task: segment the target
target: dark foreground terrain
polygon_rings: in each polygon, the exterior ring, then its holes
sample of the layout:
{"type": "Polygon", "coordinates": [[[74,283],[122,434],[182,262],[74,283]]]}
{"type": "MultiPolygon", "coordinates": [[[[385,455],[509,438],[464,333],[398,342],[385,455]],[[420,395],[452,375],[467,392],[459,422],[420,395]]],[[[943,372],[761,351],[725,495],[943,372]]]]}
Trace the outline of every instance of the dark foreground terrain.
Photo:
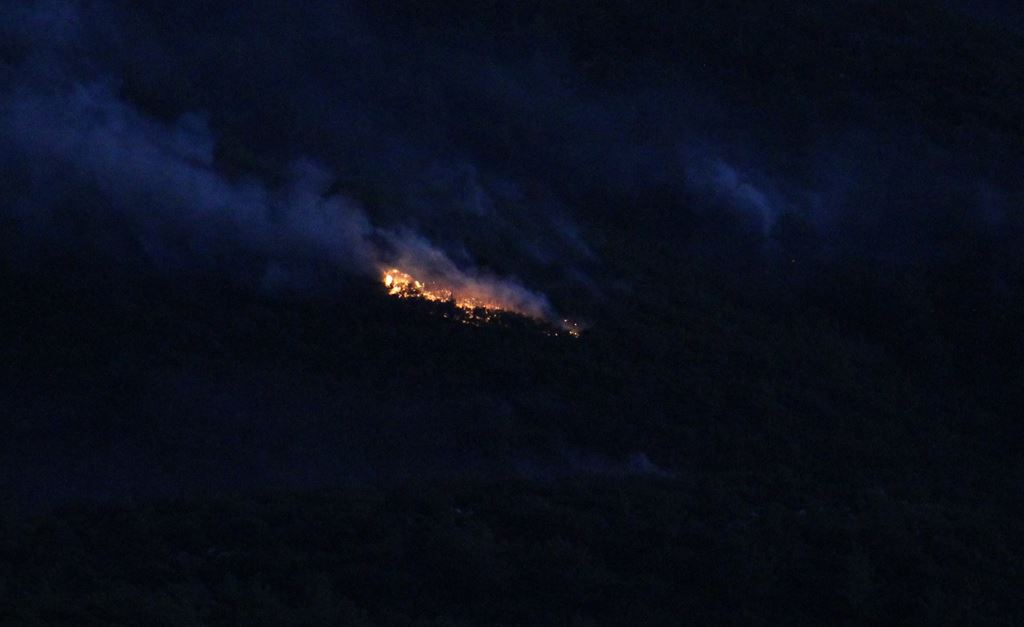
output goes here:
{"type": "Polygon", "coordinates": [[[552,337],[517,317],[481,329],[444,319],[432,304],[391,301],[374,284],[338,288],[361,303],[265,298],[191,284],[191,290],[68,269],[61,279],[6,278],[5,328],[18,330],[4,347],[7,410],[2,458],[6,500],[0,512],[0,625],[619,624],[623,625],[1018,624],[1024,614],[1018,424],[990,403],[1014,401],[1013,388],[998,397],[939,384],[936,372],[901,369],[901,360],[807,323],[796,328],[712,300],[690,309],[685,327],[589,330],[579,339],[552,337]],[[668,368],[648,360],[670,349],[690,356],[668,368]],[[109,281],[123,290],[113,300],[109,281]]]}
{"type": "Polygon", "coordinates": [[[1020,589],[1024,551],[1018,526],[996,504],[970,499],[870,490],[855,491],[794,478],[790,484],[768,483],[753,475],[738,474],[687,480],[632,479],[543,483],[501,482],[428,482],[390,489],[177,501],[114,507],[74,507],[22,522],[3,519],[0,623],[23,625],[598,625],[813,625],[818,624],[1017,625],[1024,610],[1020,589]]]}

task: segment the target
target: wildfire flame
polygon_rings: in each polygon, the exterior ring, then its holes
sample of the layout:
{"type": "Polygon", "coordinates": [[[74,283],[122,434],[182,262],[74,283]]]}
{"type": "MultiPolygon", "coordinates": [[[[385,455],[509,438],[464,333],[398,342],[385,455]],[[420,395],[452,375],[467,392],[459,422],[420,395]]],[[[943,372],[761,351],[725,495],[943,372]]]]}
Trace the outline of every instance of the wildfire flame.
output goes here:
{"type": "MultiPolygon", "coordinates": [[[[462,322],[469,324],[477,324],[493,321],[495,316],[500,313],[514,313],[536,319],[536,316],[499,302],[458,293],[444,286],[429,285],[394,267],[382,270],[382,281],[390,296],[406,299],[413,298],[436,302],[445,302],[450,303],[463,312],[462,322]]],[[[574,337],[580,337],[580,326],[576,323],[566,319],[557,325],[563,331],[574,337]]],[[[540,320],[550,324],[551,320],[540,320]]],[[[551,334],[558,335],[562,333],[554,332],[551,334]]]]}
{"type": "Polygon", "coordinates": [[[458,308],[469,311],[477,309],[500,311],[505,309],[498,304],[458,295],[449,289],[437,287],[429,287],[409,274],[393,268],[384,272],[384,284],[388,289],[389,295],[401,298],[418,298],[435,302],[451,302],[458,308]]]}

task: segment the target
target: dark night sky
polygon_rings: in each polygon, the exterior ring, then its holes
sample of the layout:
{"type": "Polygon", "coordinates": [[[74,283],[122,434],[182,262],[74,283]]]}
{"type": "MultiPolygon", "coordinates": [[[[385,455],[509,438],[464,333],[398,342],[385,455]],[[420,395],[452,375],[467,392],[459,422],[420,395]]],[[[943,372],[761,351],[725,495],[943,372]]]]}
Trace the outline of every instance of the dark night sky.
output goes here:
{"type": "Polygon", "coordinates": [[[442,250],[461,271],[478,267],[580,299],[593,283],[607,229],[643,230],[697,240],[725,227],[769,235],[780,216],[791,213],[810,224],[829,246],[878,256],[919,257],[952,245],[941,231],[951,219],[983,229],[1014,225],[1020,153],[1011,116],[1013,67],[1004,67],[998,49],[972,66],[964,59],[984,33],[933,30],[912,20],[881,33],[864,35],[880,17],[807,12],[792,18],[808,29],[829,19],[822,41],[791,51],[789,34],[765,28],[746,36],[755,8],[725,43],[691,25],[647,33],[644,29],[686,17],[633,8],[621,26],[594,8],[593,27],[573,23],[556,7],[546,16],[529,3],[502,11],[440,14],[402,3],[374,8],[322,2],[293,10],[271,2],[242,10],[111,3],[15,3],[4,9],[4,201],[18,228],[64,252],[71,248],[168,270],[222,263],[219,258],[243,253],[260,259],[243,280],[305,283],[301,267],[312,260],[361,271],[378,259],[413,250],[413,242],[392,242],[399,250],[380,250],[381,230],[442,250]],[[764,46],[774,54],[744,65],[751,46],[764,46]],[[91,208],[63,212],[69,196],[91,208]],[[900,27],[922,42],[900,44],[900,27]],[[896,55],[912,69],[896,67],[896,55]]]}

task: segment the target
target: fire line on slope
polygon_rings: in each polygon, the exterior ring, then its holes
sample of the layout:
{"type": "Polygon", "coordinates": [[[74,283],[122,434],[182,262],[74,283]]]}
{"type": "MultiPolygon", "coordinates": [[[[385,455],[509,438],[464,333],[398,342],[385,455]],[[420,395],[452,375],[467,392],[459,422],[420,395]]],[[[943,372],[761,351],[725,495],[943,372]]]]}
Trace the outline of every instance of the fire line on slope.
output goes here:
{"type": "MultiPolygon", "coordinates": [[[[430,285],[426,282],[419,280],[407,273],[393,267],[381,270],[383,284],[390,296],[405,299],[420,299],[432,302],[449,303],[461,311],[460,321],[466,324],[478,326],[482,324],[494,322],[499,314],[515,314],[550,324],[551,320],[545,320],[495,301],[457,293],[448,287],[430,285]]],[[[548,334],[555,335],[567,334],[573,337],[579,337],[581,330],[578,324],[567,319],[562,319],[558,325],[559,329],[552,329],[548,334]]]]}

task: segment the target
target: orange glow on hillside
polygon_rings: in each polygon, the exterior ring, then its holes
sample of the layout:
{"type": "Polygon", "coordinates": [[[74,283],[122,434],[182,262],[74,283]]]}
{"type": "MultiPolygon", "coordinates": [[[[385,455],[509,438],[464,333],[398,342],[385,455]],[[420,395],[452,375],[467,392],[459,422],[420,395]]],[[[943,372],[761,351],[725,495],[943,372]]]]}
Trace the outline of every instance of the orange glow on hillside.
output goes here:
{"type": "Polygon", "coordinates": [[[383,281],[388,290],[389,295],[401,298],[418,298],[434,302],[450,302],[460,309],[471,311],[477,309],[497,311],[507,310],[499,304],[466,296],[456,295],[452,290],[440,287],[429,287],[405,272],[392,268],[383,272],[383,281]]]}
{"type": "MultiPolygon", "coordinates": [[[[475,295],[469,290],[465,293],[458,293],[447,287],[419,280],[396,267],[381,269],[381,280],[389,295],[397,298],[408,299],[420,299],[433,302],[443,302],[450,303],[463,312],[464,316],[459,320],[466,324],[476,325],[494,321],[496,315],[503,313],[513,313],[549,324],[551,320],[542,320],[526,311],[521,310],[512,305],[475,295]]],[[[580,337],[580,327],[570,320],[562,320],[557,326],[562,328],[549,334],[560,335],[564,332],[573,337],[580,337]]]]}

